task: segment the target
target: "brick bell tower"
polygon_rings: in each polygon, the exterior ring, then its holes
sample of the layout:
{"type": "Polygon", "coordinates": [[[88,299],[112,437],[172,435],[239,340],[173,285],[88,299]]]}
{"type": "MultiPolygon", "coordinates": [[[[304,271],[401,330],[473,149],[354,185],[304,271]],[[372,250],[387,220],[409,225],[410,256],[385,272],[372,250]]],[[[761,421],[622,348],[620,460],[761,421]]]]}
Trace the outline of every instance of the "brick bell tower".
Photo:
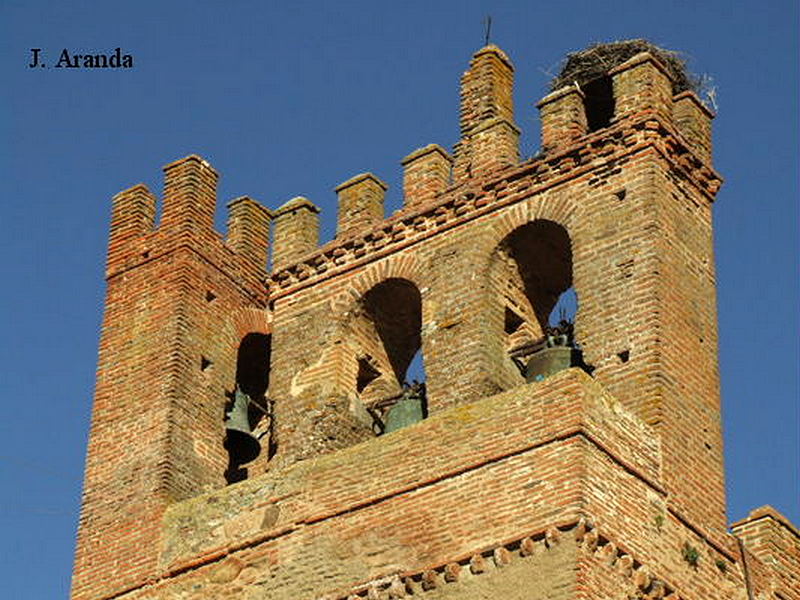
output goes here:
{"type": "Polygon", "coordinates": [[[105,310],[72,591],[73,600],[202,598],[371,599],[418,598],[577,599],[662,598],[694,600],[800,599],[800,533],[775,510],[765,506],[726,531],[711,208],[721,181],[711,165],[711,118],[673,54],[638,40],[601,45],[570,56],[550,93],[539,102],[542,151],[532,159],[520,160],[512,96],[514,67],[506,54],[493,44],[476,52],[461,82],[460,138],[452,154],[432,143],[403,158],[403,209],[384,219],[385,183],[367,172],[336,186],[339,205],[336,239],[318,246],[319,208],[305,197],[293,198],[272,212],[246,196],[230,202],[227,237],[213,231],[217,174],[204,159],[192,155],[165,167],[162,219],[154,223],[156,198],[141,184],[113,198],[105,310]],[[548,319],[561,294],[572,288],[579,302],[574,323],[554,328],[548,319]],[[421,352],[427,376],[424,388],[404,386],[410,362],[421,352]],[[236,455],[234,413],[246,439],[260,442],[258,457],[236,455]]]}

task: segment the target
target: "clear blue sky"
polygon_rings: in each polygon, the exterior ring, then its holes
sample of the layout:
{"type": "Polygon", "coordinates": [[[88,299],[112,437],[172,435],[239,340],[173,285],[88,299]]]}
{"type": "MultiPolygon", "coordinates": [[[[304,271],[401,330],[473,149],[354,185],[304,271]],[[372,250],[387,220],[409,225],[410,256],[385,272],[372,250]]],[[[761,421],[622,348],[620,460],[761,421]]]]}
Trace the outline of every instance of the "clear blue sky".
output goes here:
{"type": "Polygon", "coordinates": [[[0,425],[0,575],[5,599],[63,598],[68,591],[104,290],[103,267],[111,195],[141,181],[161,191],[160,166],[192,152],[205,156],[221,173],[220,203],[247,193],[273,208],[296,195],[306,195],[324,209],[323,240],[331,237],[335,215],[334,186],[357,173],[371,170],[390,184],[388,210],[400,206],[401,157],[431,141],[450,147],[457,139],[459,77],[483,41],[482,18],[493,15],[493,40],[508,52],[517,68],[515,100],[525,156],[532,155],[538,144],[536,103],[564,55],[594,42],[641,37],[686,54],[694,71],[714,77],[720,113],[715,122],[715,167],[726,179],[715,208],[723,400],[730,520],[739,519],[755,506],[770,502],[799,524],[798,493],[798,12],[796,0],[745,2],[648,1],[622,2],[280,2],[22,2],[3,0],[0,4],[1,129],[0,182],[3,272],[0,372],[5,413],[0,425]],[[82,71],[28,68],[29,48],[38,47],[51,58],[64,47],[77,51],[122,49],[135,57],[134,70],[82,71]]]}

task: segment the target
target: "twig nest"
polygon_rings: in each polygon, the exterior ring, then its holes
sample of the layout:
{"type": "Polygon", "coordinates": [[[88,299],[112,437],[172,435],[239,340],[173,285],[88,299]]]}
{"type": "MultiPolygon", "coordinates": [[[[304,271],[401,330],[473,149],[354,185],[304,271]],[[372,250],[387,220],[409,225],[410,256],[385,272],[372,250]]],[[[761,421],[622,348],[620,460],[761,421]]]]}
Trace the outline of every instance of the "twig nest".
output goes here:
{"type": "Polygon", "coordinates": [[[648,52],[663,64],[673,79],[673,95],[687,90],[698,91],[700,87],[700,81],[688,73],[685,61],[675,52],[661,48],[643,39],[628,40],[595,44],[583,50],[568,55],[559,74],[551,81],[551,90],[554,91],[566,86],[577,84],[581,86],[606,75],[608,71],[643,52],[648,52]]]}

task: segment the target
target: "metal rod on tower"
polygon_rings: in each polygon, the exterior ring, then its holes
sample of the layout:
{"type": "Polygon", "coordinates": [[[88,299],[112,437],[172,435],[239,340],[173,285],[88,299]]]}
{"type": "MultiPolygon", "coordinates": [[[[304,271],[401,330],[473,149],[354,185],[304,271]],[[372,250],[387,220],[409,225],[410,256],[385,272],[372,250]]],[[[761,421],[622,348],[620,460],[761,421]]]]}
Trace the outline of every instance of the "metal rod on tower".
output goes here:
{"type": "Polygon", "coordinates": [[[491,29],[492,20],[491,15],[487,15],[484,20],[486,25],[485,36],[485,46],[489,45],[491,29]]]}

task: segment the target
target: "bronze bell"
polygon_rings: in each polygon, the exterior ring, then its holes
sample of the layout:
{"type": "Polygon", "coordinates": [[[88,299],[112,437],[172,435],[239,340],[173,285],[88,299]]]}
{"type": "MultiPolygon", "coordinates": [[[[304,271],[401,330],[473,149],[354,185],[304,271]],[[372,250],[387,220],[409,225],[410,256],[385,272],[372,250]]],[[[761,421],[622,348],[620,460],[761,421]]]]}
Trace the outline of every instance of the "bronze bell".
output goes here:
{"type": "Polygon", "coordinates": [[[412,385],[404,385],[402,398],[393,406],[388,410],[385,420],[385,427],[383,433],[388,433],[420,421],[426,417],[426,395],[424,383],[419,383],[415,381],[412,385]]]}
{"type": "Polygon", "coordinates": [[[225,424],[226,432],[225,447],[230,453],[231,461],[237,464],[244,464],[252,461],[260,454],[261,446],[256,436],[252,433],[249,417],[249,406],[251,402],[249,396],[240,390],[237,385],[234,396],[234,403],[230,410],[226,412],[225,424]]]}
{"type": "Polygon", "coordinates": [[[547,377],[565,369],[573,367],[579,367],[591,374],[591,368],[583,362],[582,352],[575,342],[573,335],[573,326],[571,322],[562,319],[558,327],[547,328],[544,340],[544,347],[532,354],[525,365],[518,364],[527,382],[541,381],[547,377]]]}
{"type": "Polygon", "coordinates": [[[547,377],[567,368],[578,366],[583,367],[582,352],[578,349],[573,347],[554,345],[542,349],[531,356],[525,367],[524,375],[527,382],[531,382],[540,381],[547,377]]]}

